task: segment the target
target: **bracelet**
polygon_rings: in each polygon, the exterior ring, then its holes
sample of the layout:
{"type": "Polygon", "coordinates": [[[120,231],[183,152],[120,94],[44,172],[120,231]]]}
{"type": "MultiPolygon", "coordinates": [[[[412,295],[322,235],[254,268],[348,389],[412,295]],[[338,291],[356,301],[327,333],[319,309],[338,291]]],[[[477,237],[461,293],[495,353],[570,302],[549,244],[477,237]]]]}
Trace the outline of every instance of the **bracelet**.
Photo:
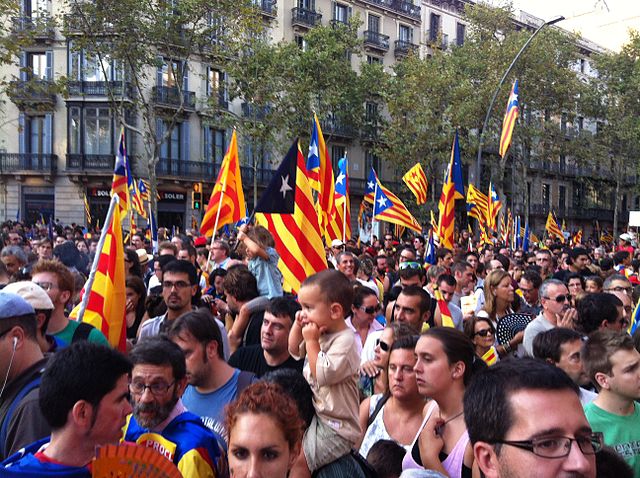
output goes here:
{"type": "Polygon", "coordinates": [[[506,353],[510,353],[511,351],[511,346],[510,342],[506,342],[503,346],[505,350],[506,353]]]}

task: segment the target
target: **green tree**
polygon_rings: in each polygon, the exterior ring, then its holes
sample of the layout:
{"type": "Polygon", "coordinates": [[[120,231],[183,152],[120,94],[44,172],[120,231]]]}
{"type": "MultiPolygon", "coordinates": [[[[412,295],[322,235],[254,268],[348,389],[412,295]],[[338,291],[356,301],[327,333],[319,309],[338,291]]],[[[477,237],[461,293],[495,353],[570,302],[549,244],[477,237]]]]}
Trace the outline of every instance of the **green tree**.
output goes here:
{"type": "MultiPolygon", "coordinates": [[[[209,65],[224,71],[238,56],[247,39],[256,37],[264,28],[258,9],[251,0],[164,0],[153,2],[140,2],[136,0],[102,0],[98,2],[86,2],[71,0],[68,4],[68,13],[64,18],[64,32],[69,40],[72,51],[80,52],[101,68],[105,79],[109,78],[106,65],[115,65],[124,82],[107,82],[110,104],[117,119],[127,130],[138,136],[143,146],[143,160],[137,164],[137,172],[149,176],[152,190],[150,197],[155,210],[156,168],[159,162],[162,145],[170,137],[172,129],[199,103],[207,105],[206,99],[197,99],[184,80],[190,76],[192,83],[209,80],[202,65],[209,65]],[[156,76],[162,77],[163,85],[157,85],[156,76]],[[131,84],[131,90],[122,87],[131,84]]],[[[217,107],[203,113],[214,120],[221,103],[212,102],[217,107]]],[[[218,98],[217,91],[210,91],[210,96],[218,98]]]]}

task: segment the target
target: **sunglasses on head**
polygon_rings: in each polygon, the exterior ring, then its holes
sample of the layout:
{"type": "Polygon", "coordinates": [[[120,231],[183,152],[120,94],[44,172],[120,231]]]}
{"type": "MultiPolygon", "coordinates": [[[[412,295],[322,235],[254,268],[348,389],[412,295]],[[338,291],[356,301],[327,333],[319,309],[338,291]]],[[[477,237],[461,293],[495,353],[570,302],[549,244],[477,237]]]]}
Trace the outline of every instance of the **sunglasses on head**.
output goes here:
{"type": "Polygon", "coordinates": [[[413,269],[417,270],[422,268],[421,264],[417,262],[407,261],[409,262],[403,262],[399,264],[399,270],[412,269],[413,269]]]}
{"type": "Polygon", "coordinates": [[[385,342],[379,339],[376,340],[376,345],[378,345],[382,351],[387,352],[389,351],[391,346],[385,342]]]}
{"type": "Polygon", "coordinates": [[[494,332],[490,329],[484,329],[473,334],[481,337],[485,337],[489,335],[494,335],[494,332]]]}
{"type": "Polygon", "coordinates": [[[362,306],[361,306],[358,308],[367,314],[372,314],[380,310],[381,309],[380,304],[376,304],[375,306],[366,307],[362,306]]]}

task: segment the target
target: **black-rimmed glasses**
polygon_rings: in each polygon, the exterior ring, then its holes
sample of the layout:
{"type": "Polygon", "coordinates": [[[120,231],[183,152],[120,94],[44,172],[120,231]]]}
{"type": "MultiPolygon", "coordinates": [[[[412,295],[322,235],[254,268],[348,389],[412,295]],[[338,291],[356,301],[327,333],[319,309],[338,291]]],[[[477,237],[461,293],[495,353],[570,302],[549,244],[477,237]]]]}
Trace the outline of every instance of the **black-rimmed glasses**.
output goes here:
{"type": "Polygon", "coordinates": [[[154,396],[160,396],[165,394],[176,382],[174,381],[169,384],[162,382],[153,383],[149,385],[147,385],[142,382],[131,382],[129,385],[129,389],[132,394],[139,395],[143,395],[147,388],[154,396]]]}
{"type": "Polygon", "coordinates": [[[509,445],[529,451],[538,456],[545,458],[562,458],[568,456],[570,452],[572,444],[575,441],[583,454],[588,455],[592,455],[602,450],[604,444],[603,439],[603,434],[600,432],[596,432],[576,438],[564,437],[549,437],[518,441],[497,441],[493,443],[509,445]]]}

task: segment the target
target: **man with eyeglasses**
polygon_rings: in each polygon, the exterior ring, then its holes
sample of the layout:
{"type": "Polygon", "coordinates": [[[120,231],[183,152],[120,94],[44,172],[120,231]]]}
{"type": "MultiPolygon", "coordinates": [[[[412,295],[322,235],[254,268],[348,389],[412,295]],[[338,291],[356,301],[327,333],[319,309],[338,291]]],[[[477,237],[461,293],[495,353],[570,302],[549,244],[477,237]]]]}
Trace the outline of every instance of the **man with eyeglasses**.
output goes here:
{"type": "Polygon", "coordinates": [[[633,340],[627,333],[610,330],[600,330],[591,334],[583,349],[583,358],[586,371],[593,382],[597,384],[600,391],[596,399],[585,406],[585,413],[593,430],[604,433],[604,442],[613,448],[634,470],[634,476],[640,476],[640,406],[637,402],[640,398],[640,353],[635,349],[633,340]]]}
{"type": "Polygon", "coordinates": [[[466,389],[464,397],[464,416],[476,463],[486,478],[596,478],[596,453],[603,448],[602,434],[593,432],[581,407],[578,387],[565,372],[558,368],[535,359],[524,359],[502,361],[478,373],[466,389]]]}
{"type": "Polygon", "coordinates": [[[172,260],[165,265],[162,270],[162,296],[167,307],[167,313],[153,318],[143,323],[140,327],[138,334],[139,338],[154,336],[163,332],[167,332],[176,318],[183,314],[192,310],[192,299],[195,295],[198,289],[196,268],[190,262],[181,260],[172,260]]]}
{"type": "Polygon", "coordinates": [[[551,252],[547,249],[543,249],[538,251],[537,251],[535,255],[536,265],[541,268],[540,274],[543,279],[547,279],[553,274],[553,270],[554,266],[551,252]]]}
{"type": "Polygon", "coordinates": [[[125,428],[124,441],[152,448],[158,451],[177,466],[183,476],[196,477],[219,477],[226,464],[222,445],[214,433],[205,426],[200,417],[188,411],[180,398],[187,385],[185,357],[180,347],[164,336],[143,339],[131,350],[130,359],[133,365],[129,387],[133,412],[125,428]]]}
{"type": "Polygon", "coordinates": [[[542,310],[538,316],[527,325],[524,331],[523,345],[526,353],[529,357],[533,357],[533,341],[536,335],[556,327],[574,328],[574,322],[578,316],[576,310],[571,307],[569,292],[565,284],[557,279],[548,279],[542,283],[539,293],[542,310]]]}
{"type": "Polygon", "coordinates": [[[631,297],[633,290],[633,286],[628,278],[621,274],[613,274],[606,278],[603,284],[603,291],[607,293],[612,293],[620,298],[619,294],[625,294],[630,297],[631,297]]]}
{"type": "Polygon", "coordinates": [[[522,294],[524,300],[519,312],[529,314],[536,316],[541,312],[542,308],[540,302],[539,289],[542,283],[542,279],[538,273],[533,270],[527,270],[521,277],[518,283],[518,286],[522,294]]]}
{"type": "Polygon", "coordinates": [[[579,331],[584,334],[587,335],[599,329],[613,329],[619,331],[623,331],[627,329],[629,322],[625,317],[623,305],[619,298],[612,294],[606,293],[593,293],[586,296],[578,302],[577,307],[578,319],[576,324],[579,331]]]}

